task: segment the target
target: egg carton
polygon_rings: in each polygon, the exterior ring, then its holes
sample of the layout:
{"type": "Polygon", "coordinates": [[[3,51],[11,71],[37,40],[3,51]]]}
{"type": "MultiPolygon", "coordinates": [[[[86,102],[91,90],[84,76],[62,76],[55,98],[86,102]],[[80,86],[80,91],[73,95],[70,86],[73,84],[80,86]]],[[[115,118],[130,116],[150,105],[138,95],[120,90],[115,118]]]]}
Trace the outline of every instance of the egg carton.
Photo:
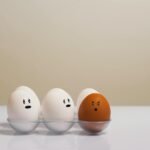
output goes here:
{"type": "Polygon", "coordinates": [[[97,122],[83,121],[76,119],[72,120],[74,121],[69,121],[51,120],[45,120],[41,119],[37,121],[31,121],[29,122],[16,120],[14,121],[7,119],[8,122],[11,128],[15,130],[17,133],[22,134],[28,134],[32,132],[41,124],[45,125],[45,126],[47,129],[55,134],[62,134],[66,132],[71,129],[74,125],[78,124],[81,128],[82,129],[87,132],[91,134],[97,134],[101,132],[106,129],[111,121],[103,121],[97,122]]]}
{"type": "Polygon", "coordinates": [[[24,86],[19,86],[21,87],[16,88],[14,92],[10,96],[7,107],[8,117],[7,121],[10,125],[16,132],[24,134],[25,133],[29,133],[33,131],[41,124],[45,125],[49,130],[57,134],[62,134],[66,132],[72,128],[76,123],[84,130],[90,133],[94,133],[95,134],[99,133],[105,129],[111,121],[102,121],[98,122],[88,121],[80,121],[82,120],[110,120],[110,107],[106,99],[100,93],[93,89],[88,88],[82,91],[77,101],[77,106],[75,106],[73,101],[71,97],[67,92],[62,89],[58,88],[51,89],[46,95],[43,99],[41,105],[37,96],[33,90],[28,87],[24,86]],[[45,120],[50,118],[59,118],[62,120],[45,120]],[[27,122],[26,120],[38,120],[36,121],[31,121],[27,122]],[[19,118],[24,119],[24,120],[15,120],[19,118]],[[77,112],[80,119],[77,118],[77,112]],[[102,110],[97,108],[102,107],[102,110]],[[83,109],[85,111],[79,111],[83,109]],[[70,120],[72,121],[65,121],[70,120]]]}

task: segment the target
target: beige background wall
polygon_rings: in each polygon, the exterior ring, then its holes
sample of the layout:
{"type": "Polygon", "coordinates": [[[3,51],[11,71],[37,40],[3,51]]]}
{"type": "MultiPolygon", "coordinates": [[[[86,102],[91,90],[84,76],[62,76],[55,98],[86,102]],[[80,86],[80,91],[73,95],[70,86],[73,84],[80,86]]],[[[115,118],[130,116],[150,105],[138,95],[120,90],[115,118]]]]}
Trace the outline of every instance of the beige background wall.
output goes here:
{"type": "Polygon", "coordinates": [[[92,87],[102,92],[109,100],[112,105],[150,105],[150,0],[23,0],[25,1],[17,0],[10,1],[8,0],[0,0],[0,104],[6,104],[8,98],[11,91],[17,86],[24,84],[30,86],[37,92],[39,97],[42,98],[49,88],[60,87],[66,89],[72,96],[75,100],[80,90],[86,87],[92,87]]]}

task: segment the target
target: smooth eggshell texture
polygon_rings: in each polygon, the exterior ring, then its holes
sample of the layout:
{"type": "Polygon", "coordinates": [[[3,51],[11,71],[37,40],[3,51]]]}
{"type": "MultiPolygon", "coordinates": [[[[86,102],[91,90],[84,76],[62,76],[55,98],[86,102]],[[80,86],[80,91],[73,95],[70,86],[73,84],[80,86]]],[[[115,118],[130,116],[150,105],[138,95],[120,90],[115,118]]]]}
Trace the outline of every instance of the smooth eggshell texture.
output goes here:
{"type": "Polygon", "coordinates": [[[37,95],[36,94],[30,87],[26,86],[22,85],[24,86],[20,86],[15,89],[17,90],[21,90],[25,91],[29,93],[34,97],[35,101],[38,101],[37,104],[39,108],[39,115],[41,111],[40,101],[37,95]]]}
{"type": "Polygon", "coordinates": [[[85,98],[86,97],[91,94],[94,93],[100,93],[94,89],[90,88],[85,88],[87,89],[83,89],[80,93],[77,99],[77,113],[79,109],[79,107],[80,105],[85,98]]]}
{"type": "Polygon", "coordinates": [[[38,99],[36,99],[34,95],[29,92],[28,92],[24,90],[18,89],[14,91],[11,95],[8,102],[7,109],[8,115],[8,119],[11,121],[37,121],[39,116],[39,109],[40,103],[38,99]]]}
{"type": "Polygon", "coordinates": [[[62,89],[57,88],[53,88],[55,89],[50,90],[45,97],[42,102],[42,111],[44,119],[50,121],[72,121],[74,118],[74,109],[75,111],[74,103],[71,97],[67,92],[62,89]]]}
{"type": "Polygon", "coordinates": [[[86,121],[108,121],[110,120],[110,116],[111,112],[109,103],[108,102],[104,96],[99,93],[94,93],[89,95],[82,101],[82,102],[79,108],[78,116],[79,120],[86,121]]]}

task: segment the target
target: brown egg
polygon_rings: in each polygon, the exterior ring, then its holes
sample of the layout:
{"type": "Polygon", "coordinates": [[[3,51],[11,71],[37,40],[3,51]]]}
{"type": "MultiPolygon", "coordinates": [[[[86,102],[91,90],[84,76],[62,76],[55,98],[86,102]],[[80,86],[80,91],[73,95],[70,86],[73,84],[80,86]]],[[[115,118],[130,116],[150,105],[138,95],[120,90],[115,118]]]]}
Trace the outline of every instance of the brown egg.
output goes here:
{"type": "Polygon", "coordinates": [[[79,120],[84,121],[98,122],[99,121],[108,121],[110,120],[110,116],[111,112],[109,103],[108,102],[104,96],[99,93],[94,93],[89,95],[82,101],[82,102],[79,108],[78,116],[79,120]]]}

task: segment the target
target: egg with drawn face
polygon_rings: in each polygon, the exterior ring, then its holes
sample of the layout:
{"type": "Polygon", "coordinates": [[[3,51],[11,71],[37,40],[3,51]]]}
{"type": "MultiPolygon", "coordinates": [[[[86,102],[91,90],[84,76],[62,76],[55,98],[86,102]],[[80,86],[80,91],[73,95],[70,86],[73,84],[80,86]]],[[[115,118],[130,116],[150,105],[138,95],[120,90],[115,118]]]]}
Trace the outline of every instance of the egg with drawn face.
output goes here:
{"type": "Polygon", "coordinates": [[[99,92],[92,88],[86,88],[82,90],[79,95],[77,99],[77,112],[78,112],[80,105],[85,98],[86,97],[91,94],[94,93],[99,93],[99,92]]]}
{"type": "Polygon", "coordinates": [[[71,97],[67,92],[62,89],[58,88],[53,88],[55,89],[50,90],[44,98],[42,102],[42,111],[43,117],[45,121],[45,126],[46,124],[47,128],[56,133],[62,133],[66,131],[71,128],[73,124],[74,114],[75,106],[74,108],[74,103],[71,97]]]}
{"type": "Polygon", "coordinates": [[[7,110],[8,116],[8,120],[11,126],[17,131],[18,131],[22,132],[27,133],[31,131],[37,126],[37,122],[39,117],[39,107],[40,103],[39,100],[34,97],[31,93],[24,90],[18,89],[11,94],[11,95],[8,101],[7,110]]]}
{"type": "Polygon", "coordinates": [[[89,95],[82,101],[82,102],[79,108],[78,116],[79,120],[86,121],[90,121],[90,122],[94,121],[95,122],[104,121],[108,121],[110,120],[110,116],[111,112],[109,103],[108,102],[104,96],[102,94],[98,93],[94,93],[89,95]]]}
{"type": "Polygon", "coordinates": [[[38,107],[39,111],[39,115],[41,111],[40,101],[37,95],[36,94],[30,87],[26,86],[22,85],[24,86],[20,86],[15,89],[18,90],[22,90],[27,92],[31,94],[32,96],[32,98],[33,96],[36,102],[37,100],[37,104],[39,108],[38,107]]]}

